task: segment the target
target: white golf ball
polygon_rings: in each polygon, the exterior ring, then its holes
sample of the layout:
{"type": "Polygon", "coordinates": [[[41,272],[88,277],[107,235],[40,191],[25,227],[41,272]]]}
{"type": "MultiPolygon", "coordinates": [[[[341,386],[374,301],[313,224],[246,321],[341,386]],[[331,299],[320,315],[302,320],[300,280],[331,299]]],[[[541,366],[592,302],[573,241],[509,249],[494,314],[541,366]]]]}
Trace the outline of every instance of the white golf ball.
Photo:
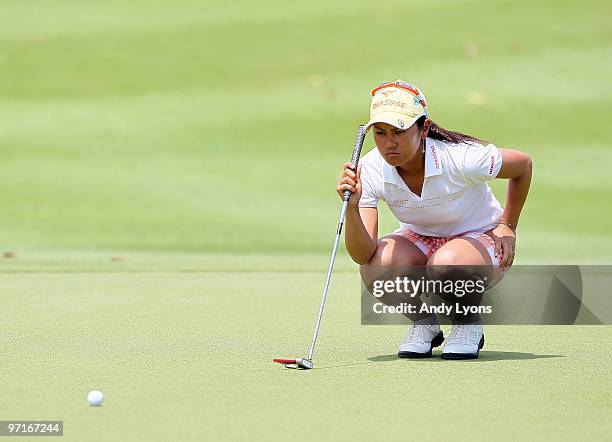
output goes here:
{"type": "Polygon", "coordinates": [[[94,390],[95,391],[90,391],[87,396],[88,403],[92,406],[101,406],[104,400],[104,396],[102,392],[94,390]]]}

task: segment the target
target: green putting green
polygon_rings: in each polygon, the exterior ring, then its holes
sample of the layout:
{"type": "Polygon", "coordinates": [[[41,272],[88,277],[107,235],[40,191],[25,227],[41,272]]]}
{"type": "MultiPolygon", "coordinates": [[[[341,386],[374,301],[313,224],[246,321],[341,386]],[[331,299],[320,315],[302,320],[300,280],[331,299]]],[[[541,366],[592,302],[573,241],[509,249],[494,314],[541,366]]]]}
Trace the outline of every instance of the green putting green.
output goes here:
{"type": "MultiPolygon", "coordinates": [[[[304,436],[320,440],[426,438],[515,439],[605,439],[610,432],[610,327],[486,327],[486,345],[478,361],[398,360],[394,355],[405,331],[403,327],[360,326],[359,278],[345,251],[339,254],[312,371],[295,372],[271,363],[273,357],[303,356],[308,350],[340,206],[334,187],[343,163],[349,159],[357,126],[367,118],[370,88],[383,81],[402,78],[422,86],[436,123],[531,153],[535,176],[518,232],[516,264],[607,264],[612,262],[611,193],[612,134],[607,130],[612,94],[612,39],[609,32],[610,4],[604,1],[415,1],[203,2],[192,0],[77,1],[29,2],[6,0],[0,4],[0,299],[0,419],[65,420],[65,440],[277,440],[304,436]],[[85,397],[94,388],[107,396],[102,408],[88,407],[85,397]]],[[[381,208],[381,234],[396,227],[386,210],[381,208]]],[[[498,180],[492,187],[503,202],[506,183],[498,180]]],[[[365,152],[374,146],[368,135],[365,152]]]]}
{"type": "Polygon", "coordinates": [[[2,415],[8,419],[62,419],[67,440],[281,440],[289,434],[306,434],[318,440],[355,439],[359,440],[416,438],[445,439],[461,436],[485,440],[605,439],[610,431],[610,379],[612,327],[584,326],[486,326],[486,345],[477,361],[442,361],[438,349],[431,360],[398,360],[395,353],[406,329],[400,326],[360,326],[358,278],[345,256],[339,260],[323,322],[313,371],[294,371],[272,363],[272,357],[303,356],[307,351],[316,317],[325,265],[323,258],[253,256],[250,267],[242,256],[213,264],[208,256],[167,256],[174,264],[164,264],[161,258],[127,254],[121,262],[110,262],[107,255],[72,256],[75,261],[47,266],[43,258],[3,274],[2,400],[2,415]],[[89,407],[84,396],[92,389],[103,390],[106,402],[99,408],[89,407]]]}

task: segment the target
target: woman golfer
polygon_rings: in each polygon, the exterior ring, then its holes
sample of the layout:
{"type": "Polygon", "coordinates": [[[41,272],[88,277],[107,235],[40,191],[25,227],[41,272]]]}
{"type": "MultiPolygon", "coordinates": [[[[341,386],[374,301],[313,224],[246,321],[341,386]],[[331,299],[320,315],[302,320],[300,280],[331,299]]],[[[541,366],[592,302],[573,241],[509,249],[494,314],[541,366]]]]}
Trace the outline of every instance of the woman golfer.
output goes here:
{"type": "MultiPolygon", "coordinates": [[[[435,277],[441,279],[449,278],[451,266],[474,266],[487,270],[483,276],[490,286],[499,281],[512,264],[515,253],[515,232],[530,185],[532,168],[531,156],[519,151],[499,148],[474,137],[444,129],[430,120],[425,96],[417,86],[399,80],[383,84],[373,89],[368,128],[372,128],[376,148],[365,154],[356,172],[347,162],[336,189],[341,198],[346,190],[353,192],[349,201],[345,231],[346,248],[354,261],[359,264],[363,281],[368,288],[379,278],[392,279],[413,266],[434,270],[435,277]],[[391,234],[379,238],[377,204],[382,199],[400,223],[400,227],[391,234]],[[509,179],[505,208],[503,209],[486,182],[496,179],[509,179]]],[[[442,352],[442,359],[476,359],[484,343],[483,326],[479,315],[456,314],[442,352]]],[[[405,314],[414,321],[399,348],[398,357],[431,357],[433,348],[445,341],[436,316],[428,313],[405,314]]]]}

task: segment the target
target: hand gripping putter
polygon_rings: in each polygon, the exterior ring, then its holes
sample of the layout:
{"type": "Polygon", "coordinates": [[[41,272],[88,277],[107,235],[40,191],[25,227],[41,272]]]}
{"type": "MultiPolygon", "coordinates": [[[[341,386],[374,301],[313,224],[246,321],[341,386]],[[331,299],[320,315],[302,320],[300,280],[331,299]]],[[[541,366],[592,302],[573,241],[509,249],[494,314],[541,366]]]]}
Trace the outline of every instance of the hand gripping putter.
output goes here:
{"type": "MultiPolygon", "coordinates": [[[[273,362],[284,364],[286,368],[299,369],[309,369],[313,368],[313,364],[312,360],[321,322],[332,272],[342,230],[345,220],[350,196],[352,192],[346,189],[343,198],[343,204],[339,222],[337,228],[335,240],[331,256],[328,270],[317,320],[309,352],[307,358],[283,359],[281,358],[273,359],[273,362]]],[[[365,125],[360,125],[353,150],[351,162],[355,172],[357,167],[365,137],[367,130],[365,125]]]]}

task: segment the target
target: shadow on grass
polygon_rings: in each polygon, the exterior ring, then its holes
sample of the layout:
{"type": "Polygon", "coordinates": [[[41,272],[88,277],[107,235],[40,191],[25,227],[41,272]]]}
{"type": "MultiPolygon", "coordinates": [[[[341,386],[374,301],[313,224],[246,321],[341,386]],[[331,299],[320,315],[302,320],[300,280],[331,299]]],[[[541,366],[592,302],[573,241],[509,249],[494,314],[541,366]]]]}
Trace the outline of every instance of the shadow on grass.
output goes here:
{"type": "Polygon", "coordinates": [[[333,365],[322,367],[315,367],[315,370],[355,366],[377,363],[391,362],[404,363],[416,363],[420,362],[427,363],[444,363],[448,364],[455,363],[468,362],[475,363],[492,361],[513,360],[532,360],[539,359],[562,358],[566,356],[560,355],[536,354],[531,353],[515,352],[491,351],[481,351],[478,359],[464,360],[444,360],[440,358],[440,351],[434,352],[433,358],[413,359],[399,359],[396,354],[380,355],[367,358],[368,361],[333,365]]]}
{"type": "MultiPolygon", "coordinates": [[[[465,360],[469,362],[475,362],[509,360],[530,360],[537,359],[560,358],[565,357],[562,355],[558,355],[538,354],[518,352],[488,351],[481,351],[478,359],[465,360]]],[[[400,360],[397,356],[397,354],[391,354],[387,355],[382,355],[366,358],[372,362],[387,362],[400,360]]],[[[432,358],[417,359],[415,360],[430,362],[454,362],[452,361],[446,361],[441,359],[439,353],[434,353],[432,358]]]]}

